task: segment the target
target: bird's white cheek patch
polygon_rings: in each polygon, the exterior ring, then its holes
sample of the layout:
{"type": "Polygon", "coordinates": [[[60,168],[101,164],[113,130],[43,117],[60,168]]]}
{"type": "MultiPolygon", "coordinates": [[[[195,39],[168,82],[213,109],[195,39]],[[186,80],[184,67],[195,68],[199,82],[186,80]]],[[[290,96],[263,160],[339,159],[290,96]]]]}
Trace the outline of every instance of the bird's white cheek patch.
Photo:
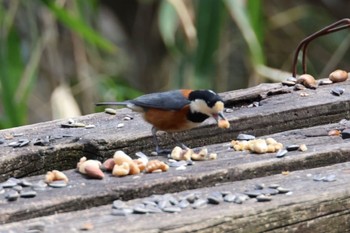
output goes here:
{"type": "Polygon", "coordinates": [[[219,113],[217,112],[222,112],[224,109],[224,103],[222,102],[216,102],[214,106],[213,107],[214,112],[219,113]]]}

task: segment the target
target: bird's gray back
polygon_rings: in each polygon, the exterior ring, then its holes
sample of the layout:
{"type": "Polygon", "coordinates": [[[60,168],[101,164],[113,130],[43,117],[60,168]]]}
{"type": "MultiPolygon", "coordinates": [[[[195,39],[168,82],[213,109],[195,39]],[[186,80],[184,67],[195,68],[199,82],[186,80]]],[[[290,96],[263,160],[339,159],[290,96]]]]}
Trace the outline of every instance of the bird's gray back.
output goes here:
{"type": "Polygon", "coordinates": [[[184,96],[180,90],[172,90],[174,91],[169,91],[165,92],[148,94],[141,96],[133,100],[128,101],[137,106],[139,106],[145,108],[155,108],[162,109],[177,110],[182,108],[186,105],[190,103],[190,101],[184,96]]]}

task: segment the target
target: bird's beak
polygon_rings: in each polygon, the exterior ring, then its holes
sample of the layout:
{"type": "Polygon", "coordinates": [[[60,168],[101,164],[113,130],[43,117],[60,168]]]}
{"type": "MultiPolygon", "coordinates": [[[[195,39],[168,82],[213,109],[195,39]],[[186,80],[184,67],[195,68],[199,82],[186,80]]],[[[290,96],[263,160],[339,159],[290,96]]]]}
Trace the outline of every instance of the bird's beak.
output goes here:
{"type": "Polygon", "coordinates": [[[225,116],[224,116],[223,112],[219,112],[216,114],[211,115],[213,116],[213,117],[217,122],[218,124],[220,119],[225,120],[226,120],[225,116]]]}

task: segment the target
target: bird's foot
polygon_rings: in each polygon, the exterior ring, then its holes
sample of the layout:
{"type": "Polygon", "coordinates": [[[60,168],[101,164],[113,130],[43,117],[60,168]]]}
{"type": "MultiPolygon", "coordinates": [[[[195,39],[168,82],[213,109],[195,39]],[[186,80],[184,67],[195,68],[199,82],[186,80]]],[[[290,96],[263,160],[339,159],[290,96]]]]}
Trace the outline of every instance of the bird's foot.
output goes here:
{"type": "Polygon", "coordinates": [[[172,150],[170,149],[164,149],[156,148],[155,152],[153,152],[157,155],[169,155],[170,154],[172,150]]]}

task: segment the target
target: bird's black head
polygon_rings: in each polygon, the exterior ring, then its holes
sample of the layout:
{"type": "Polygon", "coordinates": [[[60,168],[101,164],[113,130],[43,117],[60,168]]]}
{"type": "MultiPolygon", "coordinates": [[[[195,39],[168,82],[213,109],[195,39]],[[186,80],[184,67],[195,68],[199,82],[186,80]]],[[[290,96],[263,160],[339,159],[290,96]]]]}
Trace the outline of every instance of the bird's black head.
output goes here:
{"type": "Polygon", "coordinates": [[[211,90],[194,90],[189,94],[189,98],[187,98],[191,101],[199,100],[203,100],[209,108],[212,108],[218,102],[222,102],[223,104],[223,100],[222,99],[218,94],[211,90]]]}
{"type": "Polygon", "coordinates": [[[213,117],[217,122],[219,120],[219,116],[221,119],[225,119],[224,115],[223,114],[224,107],[224,103],[221,97],[216,93],[210,90],[195,90],[190,93],[188,98],[191,102],[190,105],[191,113],[196,115],[198,119],[199,122],[204,121],[204,120],[209,117],[213,117]]]}

